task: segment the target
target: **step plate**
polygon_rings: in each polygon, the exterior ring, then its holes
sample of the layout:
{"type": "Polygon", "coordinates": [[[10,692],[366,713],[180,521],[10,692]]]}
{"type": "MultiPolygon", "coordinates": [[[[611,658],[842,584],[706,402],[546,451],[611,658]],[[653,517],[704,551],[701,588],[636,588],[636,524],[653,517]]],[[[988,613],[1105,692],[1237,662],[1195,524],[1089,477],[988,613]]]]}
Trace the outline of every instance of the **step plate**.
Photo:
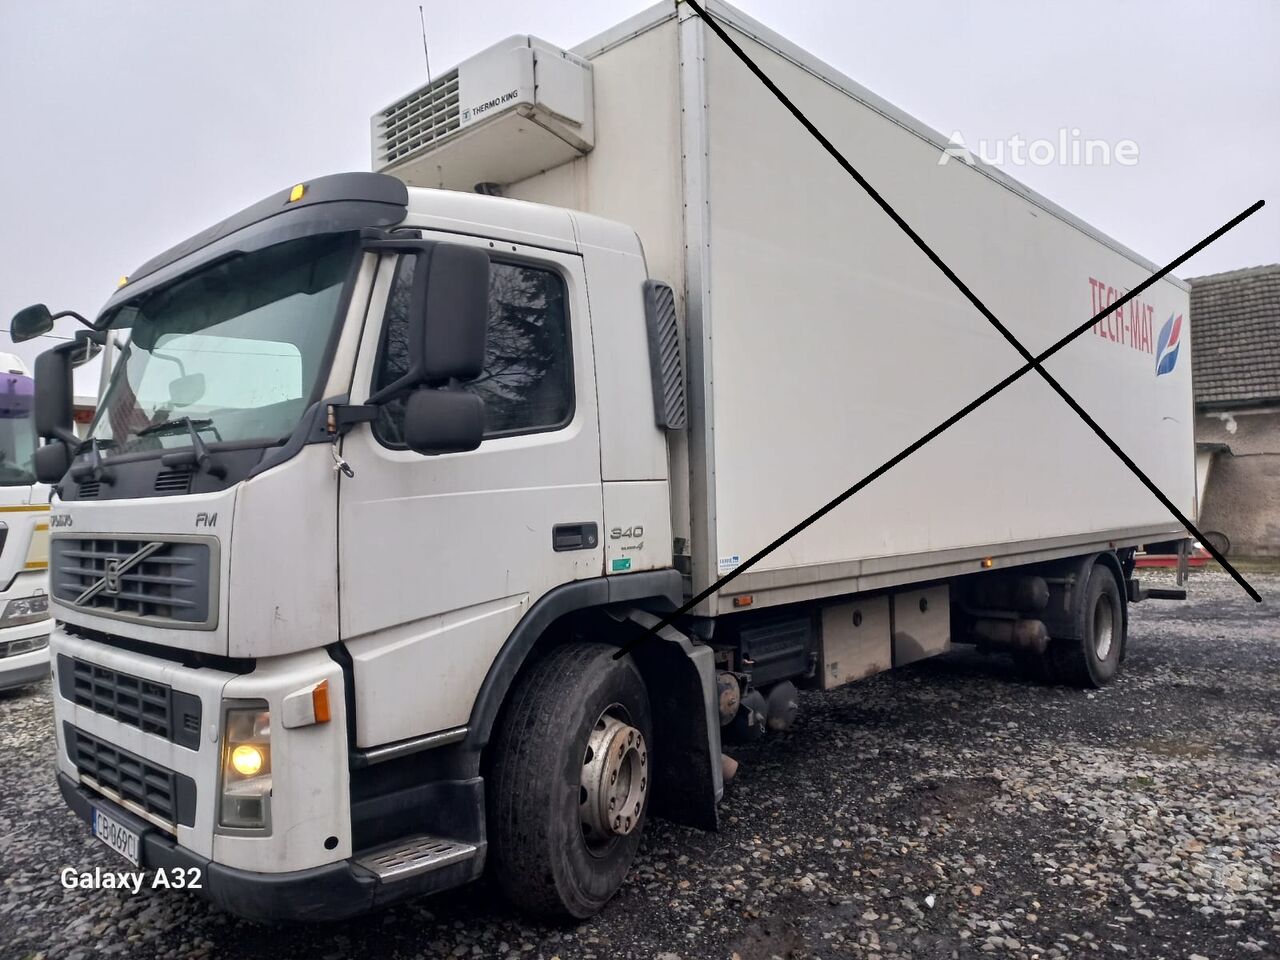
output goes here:
{"type": "Polygon", "coordinates": [[[459,861],[470,859],[477,854],[476,845],[448,839],[422,835],[402,839],[367,852],[355,858],[356,863],[375,874],[383,881],[395,881],[438,869],[459,861]]]}

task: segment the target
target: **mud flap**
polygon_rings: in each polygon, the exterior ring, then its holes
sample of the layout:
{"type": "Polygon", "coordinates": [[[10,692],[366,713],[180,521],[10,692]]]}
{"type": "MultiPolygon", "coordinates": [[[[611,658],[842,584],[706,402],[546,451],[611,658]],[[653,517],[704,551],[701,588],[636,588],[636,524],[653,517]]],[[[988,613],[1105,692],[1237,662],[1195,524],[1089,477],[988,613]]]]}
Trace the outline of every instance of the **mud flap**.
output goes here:
{"type": "Polygon", "coordinates": [[[652,798],[652,813],[677,823],[707,830],[718,829],[718,803],[723,794],[720,730],[714,652],[708,647],[696,644],[670,624],[653,634],[649,632],[661,622],[659,617],[634,607],[611,610],[609,614],[631,628],[621,631],[626,642],[641,635],[631,652],[649,688],[655,734],[654,765],[655,788],[652,798]]]}

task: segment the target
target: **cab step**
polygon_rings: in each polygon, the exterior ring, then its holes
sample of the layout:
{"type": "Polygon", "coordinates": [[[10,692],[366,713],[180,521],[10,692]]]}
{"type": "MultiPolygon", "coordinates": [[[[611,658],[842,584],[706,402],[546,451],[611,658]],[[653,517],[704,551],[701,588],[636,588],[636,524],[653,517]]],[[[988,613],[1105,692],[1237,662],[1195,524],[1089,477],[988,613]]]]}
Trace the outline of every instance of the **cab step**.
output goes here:
{"type": "Polygon", "coordinates": [[[424,835],[413,835],[361,853],[354,858],[357,864],[375,874],[383,881],[396,881],[436,870],[454,863],[474,858],[479,851],[476,845],[451,839],[424,835]]]}

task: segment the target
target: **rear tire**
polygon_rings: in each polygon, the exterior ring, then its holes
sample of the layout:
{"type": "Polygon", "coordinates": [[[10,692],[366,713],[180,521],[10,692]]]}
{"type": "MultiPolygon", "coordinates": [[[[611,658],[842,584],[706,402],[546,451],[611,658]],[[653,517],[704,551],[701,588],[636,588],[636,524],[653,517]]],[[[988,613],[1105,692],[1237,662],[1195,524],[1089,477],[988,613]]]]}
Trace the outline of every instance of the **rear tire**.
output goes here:
{"type": "Polygon", "coordinates": [[[1094,564],[1083,589],[1082,601],[1077,604],[1075,619],[1075,639],[1055,639],[1050,646],[1049,655],[1052,659],[1052,672],[1062,682],[1079,687],[1099,688],[1110,682],[1117,672],[1126,640],[1127,621],[1124,595],[1113,571],[1105,563],[1094,564]]]}
{"type": "Polygon", "coordinates": [[[1012,651],[1012,658],[1016,667],[1021,675],[1027,679],[1041,683],[1052,684],[1056,681],[1052,654],[1048,649],[1043,653],[1028,650],[1026,651],[1012,651]]]}
{"type": "Polygon", "coordinates": [[[598,913],[621,886],[638,848],[648,806],[648,745],[652,743],[652,719],[646,686],[631,656],[615,659],[616,648],[600,644],[572,643],[553,649],[518,681],[491,747],[493,759],[488,779],[487,800],[489,854],[494,873],[507,898],[520,910],[541,917],[584,919],[598,913]],[[603,817],[612,817],[613,800],[620,800],[632,818],[618,821],[618,832],[599,830],[603,817]],[[587,747],[607,743],[615,767],[601,775],[598,755],[587,747]],[[641,777],[629,790],[621,785],[635,777],[641,777]]]}

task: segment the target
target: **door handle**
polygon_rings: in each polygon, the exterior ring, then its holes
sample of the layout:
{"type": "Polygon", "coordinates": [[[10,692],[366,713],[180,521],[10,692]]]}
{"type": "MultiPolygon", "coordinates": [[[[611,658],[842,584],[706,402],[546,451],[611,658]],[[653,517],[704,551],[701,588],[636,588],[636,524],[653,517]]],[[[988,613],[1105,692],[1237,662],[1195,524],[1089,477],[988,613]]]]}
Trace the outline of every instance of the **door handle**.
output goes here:
{"type": "Polygon", "coordinates": [[[594,522],[557,524],[553,528],[553,550],[557,552],[587,549],[592,549],[598,544],[598,525],[594,522]]]}

